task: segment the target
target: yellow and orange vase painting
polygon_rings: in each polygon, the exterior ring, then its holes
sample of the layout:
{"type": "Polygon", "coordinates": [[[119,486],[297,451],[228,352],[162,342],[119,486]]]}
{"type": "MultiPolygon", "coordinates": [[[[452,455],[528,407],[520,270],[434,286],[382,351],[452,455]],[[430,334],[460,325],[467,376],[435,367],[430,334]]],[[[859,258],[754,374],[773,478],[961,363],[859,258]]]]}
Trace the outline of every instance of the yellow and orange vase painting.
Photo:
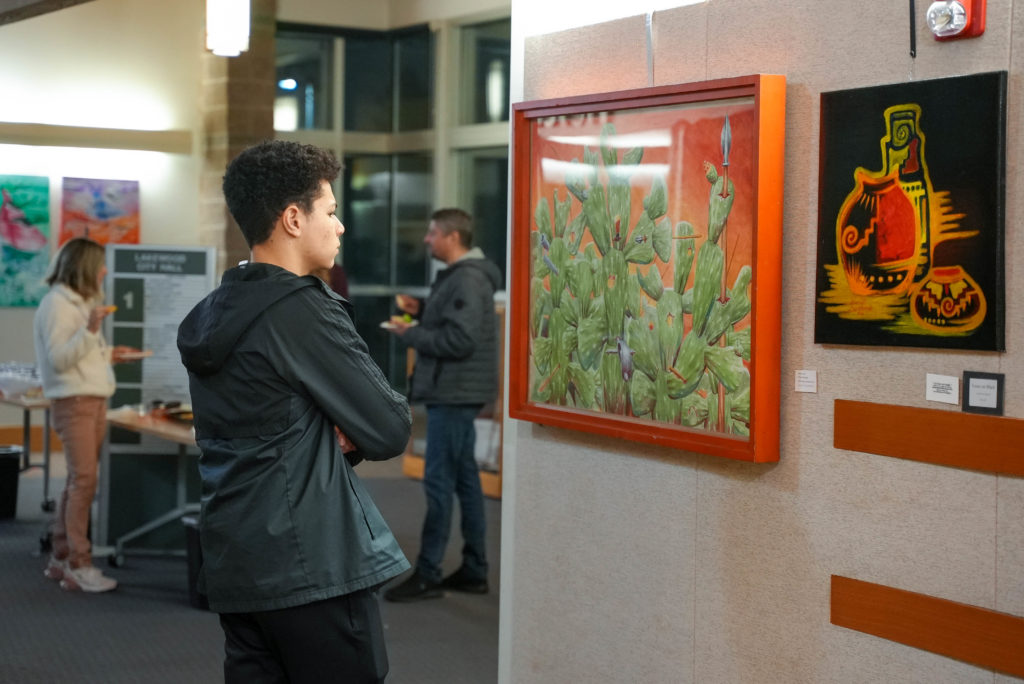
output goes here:
{"type": "Polygon", "coordinates": [[[1003,244],[1006,72],[995,73],[822,93],[815,341],[819,343],[1003,350],[1003,244]]]}

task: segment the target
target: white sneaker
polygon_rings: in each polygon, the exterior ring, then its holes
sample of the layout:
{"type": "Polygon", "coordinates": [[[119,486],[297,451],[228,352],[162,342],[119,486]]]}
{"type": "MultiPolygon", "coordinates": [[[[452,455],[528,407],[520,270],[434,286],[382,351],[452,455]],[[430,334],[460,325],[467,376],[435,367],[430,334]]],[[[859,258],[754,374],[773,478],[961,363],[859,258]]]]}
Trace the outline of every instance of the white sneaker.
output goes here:
{"type": "Polygon", "coordinates": [[[63,578],[60,583],[61,588],[67,590],[79,590],[90,593],[96,593],[109,591],[117,588],[117,581],[102,574],[100,570],[90,565],[74,569],[69,566],[65,568],[63,578]]]}
{"type": "Polygon", "coordinates": [[[49,558],[48,564],[44,571],[44,576],[53,580],[62,580],[67,569],[67,559],[61,560],[52,555],[49,558]]]}

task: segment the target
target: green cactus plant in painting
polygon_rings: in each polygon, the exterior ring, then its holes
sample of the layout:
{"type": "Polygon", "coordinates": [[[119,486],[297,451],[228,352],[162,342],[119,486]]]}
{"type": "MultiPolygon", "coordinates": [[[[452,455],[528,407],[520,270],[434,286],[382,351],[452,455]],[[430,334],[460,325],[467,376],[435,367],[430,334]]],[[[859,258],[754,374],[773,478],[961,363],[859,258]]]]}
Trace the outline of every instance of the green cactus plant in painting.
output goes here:
{"type": "Polygon", "coordinates": [[[632,189],[645,149],[637,146],[622,153],[610,143],[616,134],[613,123],[603,126],[597,150],[585,146],[582,163],[574,158],[565,177],[565,195],[555,188],[550,199],[541,196],[534,207],[531,237],[530,333],[533,368],[530,393],[534,401],[642,418],[735,435],[748,435],[750,419],[750,329],[736,326],[750,314],[751,266],[741,265],[732,283],[724,282],[728,269],[721,244],[736,192],[727,172],[731,133],[727,116],[722,131],[723,169],[704,161],[705,177],[709,185],[707,229],[703,237],[686,219],[675,222],[667,215],[670,204],[664,175],[654,175],[640,206],[632,206],[632,189]]]}

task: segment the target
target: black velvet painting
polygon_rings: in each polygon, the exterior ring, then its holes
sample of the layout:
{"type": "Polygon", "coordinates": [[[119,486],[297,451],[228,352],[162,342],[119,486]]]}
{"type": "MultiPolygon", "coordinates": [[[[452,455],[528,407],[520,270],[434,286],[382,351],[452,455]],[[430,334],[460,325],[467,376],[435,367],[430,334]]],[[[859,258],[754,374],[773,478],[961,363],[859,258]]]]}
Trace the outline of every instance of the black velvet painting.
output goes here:
{"type": "Polygon", "coordinates": [[[1006,71],[821,93],[819,192],[815,333],[816,343],[1004,351],[1004,240],[1006,71]]]}

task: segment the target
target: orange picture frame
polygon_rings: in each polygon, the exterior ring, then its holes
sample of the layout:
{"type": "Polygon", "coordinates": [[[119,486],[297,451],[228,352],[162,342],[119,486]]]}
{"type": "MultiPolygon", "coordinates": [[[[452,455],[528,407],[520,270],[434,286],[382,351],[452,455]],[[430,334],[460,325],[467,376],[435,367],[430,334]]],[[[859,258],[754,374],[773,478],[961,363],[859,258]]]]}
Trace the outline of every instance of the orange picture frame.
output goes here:
{"type": "Polygon", "coordinates": [[[781,264],[786,80],[780,75],[752,75],[719,80],[513,104],[513,180],[509,408],[511,418],[746,461],[771,462],[779,459],[781,264]]]}

